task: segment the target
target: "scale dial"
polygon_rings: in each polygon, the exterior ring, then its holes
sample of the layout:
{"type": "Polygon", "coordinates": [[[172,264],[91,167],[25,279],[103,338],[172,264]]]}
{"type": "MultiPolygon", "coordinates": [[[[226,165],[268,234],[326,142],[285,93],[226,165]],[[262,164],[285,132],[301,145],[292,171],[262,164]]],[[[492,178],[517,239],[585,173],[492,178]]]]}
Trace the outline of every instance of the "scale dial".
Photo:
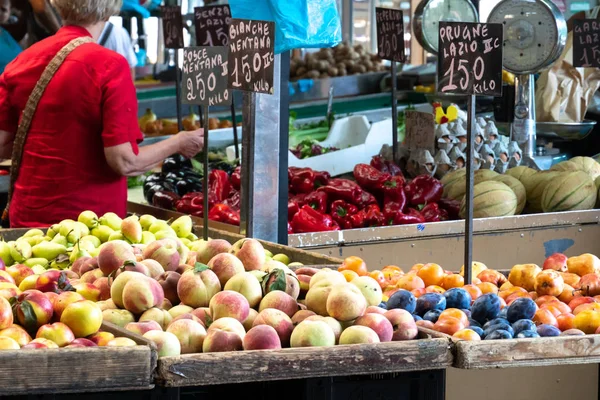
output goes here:
{"type": "Polygon", "coordinates": [[[470,0],[422,0],[415,10],[414,19],[414,25],[415,35],[421,46],[431,53],[437,54],[438,50],[439,32],[439,21],[458,22],[478,22],[478,16],[477,11],[470,0]]]}
{"type": "Polygon", "coordinates": [[[517,0],[504,0],[493,9],[488,19],[488,23],[500,23],[504,25],[503,59],[503,68],[515,74],[528,74],[535,73],[550,66],[557,60],[565,46],[567,34],[566,22],[560,10],[552,3],[546,0],[535,0],[531,1],[517,0]]]}

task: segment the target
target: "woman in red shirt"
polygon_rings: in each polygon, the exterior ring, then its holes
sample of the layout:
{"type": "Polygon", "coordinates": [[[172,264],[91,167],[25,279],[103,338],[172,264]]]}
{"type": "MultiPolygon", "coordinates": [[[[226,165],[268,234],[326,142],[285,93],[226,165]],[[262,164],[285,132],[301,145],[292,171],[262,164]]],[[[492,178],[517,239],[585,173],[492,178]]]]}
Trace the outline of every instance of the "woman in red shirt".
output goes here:
{"type": "MultiPolygon", "coordinates": [[[[9,211],[11,227],[34,227],[47,226],[67,218],[75,219],[82,210],[91,210],[100,215],[110,211],[123,217],[126,213],[127,189],[126,177],[144,173],[170,155],[178,153],[191,158],[203,148],[203,130],[180,133],[162,142],[137,149],[143,138],[137,123],[137,98],[127,62],[124,57],[92,42],[81,45],[70,53],[50,81],[40,100],[32,120],[23,149],[18,177],[14,186],[9,211]]],[[[54,0],[54,4],[66,24],[57,34],[38,43],[23,52],[8,66],[0,77],[0,158],[11,158],[13,143],[22,112],[32,91],[47,65],[63,47],[78,37],[91,37],[96,41],[109,17],[118,13],[121,5],[121,0],[54,0]]]]}

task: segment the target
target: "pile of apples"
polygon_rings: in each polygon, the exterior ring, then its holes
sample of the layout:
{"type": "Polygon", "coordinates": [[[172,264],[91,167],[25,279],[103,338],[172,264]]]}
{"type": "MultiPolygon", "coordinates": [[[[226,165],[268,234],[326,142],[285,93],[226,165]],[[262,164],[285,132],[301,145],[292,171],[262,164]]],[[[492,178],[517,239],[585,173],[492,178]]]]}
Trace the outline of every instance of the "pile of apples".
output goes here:
{"type": "Polygon", "coordinates": [[[416,264],[406,273],[394,265],[384,268],[388,273],[383,283],[385,290],[384,301],[381,306],[390,309],[400,308],[410,312],[418,325],[466,340],[499,339],[577,335],[600,333],[600,259],[591,253],[572,257],[557,253],[547,258],[541,267],[535,264],[522,264],[513,266],[507,276],[477,261],[472,264],[473,283],[464,285],[464,265],[459,274],[445,271],[439,264],[416,264]]]}

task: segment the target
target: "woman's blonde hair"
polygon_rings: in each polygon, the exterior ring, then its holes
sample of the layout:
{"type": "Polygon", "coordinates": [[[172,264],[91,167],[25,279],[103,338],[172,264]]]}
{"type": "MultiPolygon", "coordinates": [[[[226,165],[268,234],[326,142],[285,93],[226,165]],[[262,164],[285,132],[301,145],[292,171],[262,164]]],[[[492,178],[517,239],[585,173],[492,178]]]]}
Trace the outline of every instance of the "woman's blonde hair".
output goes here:
{"type": "Polygon", "coordinates": [[[61,16],[65,24],[85,26],[108,20],[111,16],[118,15],[122,5],[122,0],[50,0],[61,16]]]}

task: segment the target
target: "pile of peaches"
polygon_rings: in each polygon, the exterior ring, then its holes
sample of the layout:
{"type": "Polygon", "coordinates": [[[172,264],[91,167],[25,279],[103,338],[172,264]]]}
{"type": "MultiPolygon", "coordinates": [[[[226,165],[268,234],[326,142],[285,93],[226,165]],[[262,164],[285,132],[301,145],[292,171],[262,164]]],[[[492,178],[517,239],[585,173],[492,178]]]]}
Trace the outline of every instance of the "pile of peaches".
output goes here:
{"type": "Polygon", "coordinates": [[[477,262],[472,264],[472,284],[464,284],[464,265],[459,273],[447,271],[437,264],[416,264],[406,273],[396,266],[388,266],[380,271],[367,272],[357,263],[353,268],[339,267],[348,276],[366,274],[379,276],[384,295],[380,307],[390,310],[401,308],[412,314],[417,325],[428,328],[466,340],[481,340],[592,334],[600,332],[600,259],[591,253],[572,257],[557,253],[547,258],[541,267],[535,264],[514,265],[506,275],[477,262]]]}

